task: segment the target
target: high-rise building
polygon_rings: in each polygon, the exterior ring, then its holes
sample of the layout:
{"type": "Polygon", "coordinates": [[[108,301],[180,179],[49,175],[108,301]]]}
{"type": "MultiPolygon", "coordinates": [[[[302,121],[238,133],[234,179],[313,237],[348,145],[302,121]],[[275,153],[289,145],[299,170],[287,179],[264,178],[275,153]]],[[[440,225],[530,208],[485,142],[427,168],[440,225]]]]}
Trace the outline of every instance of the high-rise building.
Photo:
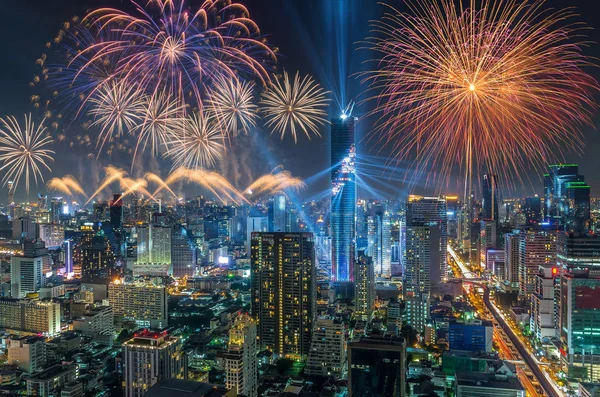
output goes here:
{"type": "Polygon", "coordinates": [[[7,341],[8,353],[8,364],[15,365],[20,369],[30,374],[44,369],[47,361],[45,340],[43,337],[35,336],[25,336],[23,337],[12,337],[7,341]]]}
{"type": "Polygon", "coordinates": [[[585,182],[580,181],[576,182],[566,182],[565,187],[564,221],[565,230],[580,233],[586,233],[590,228],[590,186],[585,182]]]}
{"type": "Polygon", "coordinates": [[[525,198],[525,203],[523,207],[523,211],[525,215],[526,223],[528,225],[537,225],[542,223],[543,219],[542,205],[541,198],[537,196],[525,198]]]}
{"type": "Polygon", "coordinates": [[[384,335],[385,336],[374,335],[367,338],[362,338],[359,342],[348,342],[348,397],[368,396],[393,397],[406,397],[406,343],[404,339],[396,336],[384,335]]]}
{"type": "Polygon", "coordinates": [[[11,180],[10,179],[7,183],[8,191],[7,201],[7,205],[11,205],[14,204],[14,200],[15,186],[13,181],[11,180]]]}
{"type": "Polygon", "coordinates": [[[499,217],[499,196],[498,187],[497,176],[492,174],[487,174],[483,176],[482,191],[483,195],[482,212],[482,216],[483,220],[490,221],[498,221],[499,217]]]}
{"type": "Polygon", "coordinates": [[[73,330],[80,332],[83,335],[92,338],[97,343],[108,345],[111,345],[115,337],[114,316],[113,306],[97,306],[92,309],[87,311],[84,315],[79,318],[73,320],[73,330]]]}
{"type": "Polygon", "coordinates": [[[567,369],[567,375],[569,379],[576,378],[586,382],[592,382],[600,378],[600,332],[596,331],[600,328],[600,278],[597,271],[591,271],[586,269],[560,274],[559,330],[563,353],[561,357],[562,363],[567,369]]]}
{"type": "Polygon", "coordinates": [[[314,237],[312,233],[253,233],[251,254],[252,300],[252,314],[257,322],[260,349],[267,349],[282,357],[298,359],[306,357],[310,349],[311,336],[316,307],[316,289],[314,237]]]}
{"type": "Polygon", "coordinates": [[[556,265],[557,241],[557,231],[555,227],[551,226],[533,226],[522,228],[519,241],[519,296],[530,302],[531,300],[531,295],[534,291],[536,279],[540,266],[546,268],[550,268],[556,265]]]}
{"type": "Polygon", "coordinates": [[[49,261],[47,253],[44,249],[40,250],[31,247],[36,245],[36,241],[26,240],[24,246],[25,248],[22,256],[11,256],[11,296],[16,299],[25,298],[30,293],[38,292],[44,285],[44,270],[46,262],[49,261]]]}
{"type": "Polygon", "coordinates": [[[246,233],[246,246],[247,250],[250,250],[251,246],[252,233],[257,232],[268,232],[268,217],[266,217],[262,214],[257,212],[251,211],[247,218],[246,233]]]}
{"type": "Polygon", "coordinates": [[[187,379],[187,363],[180,338],[170,335],[166,332],[161,333],[149,331],[135,333],[133,338],[122,344],[124,392],[125,397],[142,397],[154,384],[163,379],[175,378],[180,379],[187,379]]]}
{"type": "Polygon", "coordinates": [[[138,282],[130,283],[118,281],[109,284],[108,293],[109,301],[114,310],[115,321],[121,321],[126,320],[135,321],[136,324],[141,327],[161,329],[168,325],[168,306],[167,302],[168,296],[166,287],[147,282],[138,282]]]}
{"type": "Polygon", "coordinates": [[[287,206],[287,197],[283,194],[276,194],[273,198],[269,203],[268,216],[268,232],[289,232],[291,231],[289,227],[286,227],[287,219],[287,214],[286,210],[287,206]]]}
{"type": "Polygon", "coordinates": [[[50,249],[55,249],[61,246],[65,239],[65,230],[63,225],[57,224],[39,224],[39,239],[45,242],[46,246],[50,249]]]}
{"type": "Polygon", "coordinates": [[[464,323],[452,322],[449,324],[448,335],[448,341],[450,350],[456,350],[480,352],[492,352],[493,336],[493,325],[491,322],[479,320],[474,320],[464,323]]]}
{"type": "Polygon", "coordinates": [[[594,270],[600,270],[600,236],[593,234],[586,235],[567,232],[559,232],[557,243],[557,264],[561,273],[577,270],[589,269],[594,270]]]}
{"type": "Polygon", "coordinates": [[[190,277],[194,275],[196,271],[196,255],[197,251],[195,242],[191,235],[189,234],[187,229],[180,225],[178,225],[172,228],[171,247],[171,252],[172,274],[175,277],[182,277],[186,276],[190,277]]]}
{"type": "Polygon", "coordinates": [[[32,218],[28,216],[23,216],[12,220],[12,238],[22,243],[26,239],[34,239],[38,238],[38,226],[32,218]]]}
{"type": "Polygon", "coordinates": [[[531,298],[530,330],[539,341],[547,341],[556,336],[555,311],[555,280],[558,275],[558,267],[541,266],[535,280],[535,286],[531,298]]]}
{"type": "Polygon", "coordinates": [[[38,206],[38,210],[45,210],[47,207],[47,195],[44,195],[40,193],[38,193],[38,202],[37,200],[38,206]]]}
{"type": "Polygon", "coordinates": [[[105,235],[103,230],[99,228],[99,224],[90,224],[88,223],[81,226],[82,237],[74,249],[73,255],[74,263],[80,271],[82,276],[93,277],[95,276],[104,277],[110,276],[114,270],[115,258],[108,240],[105,235]]]}
{"type": "Polygon", "coordinates": [[[311,347],[308,357],[305,369],[305,374],[310,375],[332,377],[336,379],[342,379],[346,362],[346,354],[345,327],[343,323],[332,319],[317,319],[314,326],[311,347]]]}
{"type": "Polygon", "coordinates": [[[61,221],[61,215],[63,214],[64,200],[62,197],[54,197],[51,199],[50,208],[50,223],[60,223],[61,221]]]}
{"type": "Polygon", "coordinates": [[[226,385],[228,389],[232,390],[238,395],[243,395],[249,397],[256,397],[258,386],[258,370],[257,355],[258,351],[256,341],[257,331],[256,322],[247,313],[243,313],[237,316],[229,333],[228,351],[224,356],[224,364],[226,376],[226,385]]]}
{"type": "Polygon", "coordinates": [[[124,233],[123,229],[124,213],[124,207],[122,198],[122,194],[113,194],[113,200],[109,201],[110,223],[115,240],[115,244],[117,248],[114,253],[119,257],[124,255],[124,233]]]}
{"type": "Polygon", "coordinates": [[[544,175],[545,207],[546,220],[560,226],[564,227],[567,231],[584,232],[589,229],[590,211],[589,185],[586,184],[584,176],[579,174],[578,164],[558,164],[549,166],[549,173],[544,175]]]}
{"type": "Polygon", "coordinates": [[[447,220],[445,199],[414,196],[410,196],[406,204],[406,225],[405,248],[404,291],[405,296],[430,295],[447,277],[447,220]]]}
{"type": "Polygon", "coordinates": [[[516,230],[511,233],[505,234],[504,254],[505,262],[505,271],[502,285],[505,290],[508,291],[518,290],[519,284],[519,263],[520,257],[519,253],[520,237],[520,232],[516,230]]]}
{"type": "Polygon", "coordinates": [[[355,300],[355,315],[361,316],[366,320],[370,319],[373,311],[375,300],[375,279],[372,258],[359,253],[359,256],[354,266],[355,300]]]}
{"type": "Polygon", "coordinates": [[[47,336],[53,336],[59,334],[61,330],[61,309],[60,304],[49,301],[23,300],[8,299],[0,299],[0,328],[27,332],[40,333],[47,336]]]}
{"type": "Polygon", "coordinates": [[[332,280],[340,282],[352,281],[355,249],[354,244],[356,236],[356,226],[355,222],[357,198],[355,168],[356,149],[355,144],[355,124],[357,119],[350,116],[342,115],[341,117],[333,119],[331,123],[331,178],[332,190],[330,212],[330,218],[332,241],[332,280]]]}
{"type": "Polygon", "coordinates": [[[458,240],[459,236],[458,230],[459,232],[460,212],[460,202],[457,195],[447,195],[445,196],[447,211],[448,238],[454,240],[458,240]]]}
{"type": "Polygon", "coordinates": [[[152,224],[137,227],[137,260],[134,269],[134,275],[166,276],[171,273],[172,258],[171,257],[171,246],[172,228],[170,227],[157,224],[152,224]]]}

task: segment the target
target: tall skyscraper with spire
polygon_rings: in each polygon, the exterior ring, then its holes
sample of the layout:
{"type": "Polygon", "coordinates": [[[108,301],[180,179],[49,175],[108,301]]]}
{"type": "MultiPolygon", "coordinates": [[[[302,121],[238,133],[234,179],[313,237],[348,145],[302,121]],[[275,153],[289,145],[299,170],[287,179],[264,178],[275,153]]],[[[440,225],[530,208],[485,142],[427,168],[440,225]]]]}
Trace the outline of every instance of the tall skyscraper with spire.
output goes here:
{"type": "Polygon", "coordinates": [[[353,268],[355,253],[354,245],[356,232],[355,216],[356,212],[356,188],[355,165],[356,150],[355,143],[355,128],[356,118],[344,114],[331,120],[331,182],[332,186],[331,207],[332,261],[332,281],[345,282],[353,280],[353,268]]]}

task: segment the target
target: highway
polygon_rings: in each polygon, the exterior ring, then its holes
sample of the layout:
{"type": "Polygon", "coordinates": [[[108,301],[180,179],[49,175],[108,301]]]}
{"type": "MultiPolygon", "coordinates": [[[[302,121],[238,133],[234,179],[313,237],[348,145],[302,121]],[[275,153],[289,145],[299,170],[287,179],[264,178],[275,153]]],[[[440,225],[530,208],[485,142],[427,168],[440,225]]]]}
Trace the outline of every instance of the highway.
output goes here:
{"type": "MultiPolygon", "coordinates": [[[[519,337],[515,333],[505,320],[504,317],[490,300],[490,292],[488,287],[484,283],[474,282],[474,283],[484,288],[484,292],[483,301],[487,308],[510,339],[519,353],[538,381],[546,396],[553,397],[563,397],[563,393],[547,378],[536,362],[535,358],[529,353],[519,337]]],[[[448,252],[454,260],[463,274],[466,281],[474,277],[466,268],[460,258],[452,248],[448,245],[448,252]]]]}

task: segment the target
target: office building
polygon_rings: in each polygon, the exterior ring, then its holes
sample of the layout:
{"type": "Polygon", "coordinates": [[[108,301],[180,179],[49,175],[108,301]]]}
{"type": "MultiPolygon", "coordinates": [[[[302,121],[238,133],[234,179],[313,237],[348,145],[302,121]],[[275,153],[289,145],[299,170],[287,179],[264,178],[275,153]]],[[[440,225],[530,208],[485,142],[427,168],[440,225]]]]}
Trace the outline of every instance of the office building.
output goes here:
{"type": "Polygon", "coordinates": [[[557,241],[557,232],[556,228],[551,226],[531,226],[522,228],[520,232],[519,247],[519,296],[530,302],[535,286],[536,279],[540,266],[546,268],[550,268],[556,265],[557,241]]]}
{"type": "Polygon", "coordinates": [[[25,300],[9,299],[0,299],[0,328],[26,332],[39,333],[47,336],[51,336],[59,334],[61,330],[61,309],[60,304],[48,301],[25,300]]]}
{"type": "Polygon", "coordinates": [[[590,187],[585,181],[584,176],[579,174],[578,164],[558,164],[549,166],[549,173],[544,175],[545,209],[546,220],[565,229],[566,231],[579,232],[585,232],[589,229],[590,213],[590,187]]]}
{"type": "Polygon", "coordinates": [[[572,272],[560,274],[559,330],[563,353],[561,357],[562,364],[567,368],[567,375],[569,379],[575,378],[585,382],[597,381],[600,377],[600,332],[596,331],[600,329],[600,279],[597,271],[583,270],[573,270],[572,272]]]}
{"type": "Polygon", "coordinates": [[[197,255],[197,251],[196,244],[192,236],[185,227],[178,225],[172,228],[171,247],[171,255],[172,273],[173,277],[191,277],[196,273],[197,255]]]}
{"type": "Polygon", "coordinates": [[[123,282],[119,280],[109,284],[108,293],[109,302],[114,311],[115,321],[119,322],[125,320],[134,321],[137,325],[141,327],[161,329],[167,327],[168,323],[168,307],[167,302],[168,296],[166,287],[147,282],[123,282]]]}
{"type": "Polygon", "coordinates": [[[15,365],[24,372],[31,374],[35,372],[43,370],[47,362],[46,351],[46,345],[44,337],[35,336],[15,337],[14,336],[7,340],[7,346],[8,350],[7,363],[10,365],[15,365]]]}
{"type": "Polygon", "coordinates": [[[61,197],[54,197],[51,199],[50,208],[50,223],[60,223],[61,221],[61,216],[63,213],[64,203],[64,199],[61,197]]]}
{"type": "Polygon", "coordinates": [[[355,249],[354,244],[356,236],[356,226],[355,222],[357,198],[355,168],[356,149],[355,144],[355,124],[357,119],[348,115],[344,115],[331,121],[331,180],[332,190],[330,212],[330,216],[332,243],[332,280],[340,282],[352,281],[355,249]]]}
{"type": "Polygon", "coordinates": [[[530,327],[531,331],[539,341],[547,342],[551,338],[556,337],[555,308],[555,280],[558,275],[558,269],[555,265],[551,267],[543,266],[539,268],[535,283],[534,291],[531,295],[531,304],[530,327]]]}
{"type": "Polygon", "coordinates": [[[396,336],[381,335],[374,335],[367,338],[363,338],[357,342],[348,342],[348,397],[370,396],[377,397],[406,397],[406,343],[404,339],[396,336]]]}
{"type": "Polygon", "coordinates": [[[268,232],[268,218],[262,214],[254,211],[251,211],[250,215],[247,217],[246,230],[246,247],[249,251],[251,248],[252,233],[257,232],[268,232]]]}
{"type": "Polygon", "coordinates": [[[185,353],[183,352],[181,340],[177,337],[172,336],[165,332],[142,331],[135,334],[133,338],[122,344],[124,397],[143,397],[148,390],[160,380],[172,378],[187,380],[187,365],[185,353]]]}
{"type": "Polygon", "coordinates": [[[44,276],[43,272],[44,268],[44,257],[42,256],[33,257],[23,256],[11,256],[11,296],[16,299],[26,298],[27,294],[38,292],[44,286],[44,276]]]}
{"type": "Polygon", "coordinates": [[[565,185],[565,195],[564,218],[564,226],[567,231],[579,233],[587,233],[590,229],[590,187],[586,182],[580,181],[575,182],[567,182],[565,185]]]}
{"type": "Polygon", "coordinates": [[[448,341],[450,350],[460,350],[476,352],[492,352],[493,336],[493,326],[491,322],[479,320],[472,320],[469,322],[463,323],[453,322],[449,324],[448,335],[448,341]]]}
{"type": "Polygon", "coordinates": [[[537,225],[543,223],[543,218],[542,203],[541,198],[536,195],[535,197],[529,197],[525,198],[525,203],[522,209],[525,215],[525,219],[526,225],[537,225]]]}
{"type": "Polygon", "coordinates": [[[358,259],[354,266],[355,306],[355,315],[360,316],[365,320],[370,320],[374,308],[375,298],[375,278],[372,258],[361,253],[360,253],[358,259]]]}
{"type": "Polygon", "coordinates": [[[252,317],[245,313],[242,313],[237,316],[229,333],[228,351],[224,356],[224,363],[227,388],[232,390],[238,395],[243,395],[249,397],[257,397],[258,381],[258,368],[257,355],[258,351],[256,342],[257,330],[256,323],[252,317]]]}
{"type": "Polygon", "coordinates": [[[313,233],[252,233],[251,268],[252,314],[257,321],[259,345],[261,350],[267,349],[281,357],[297,359],[305,359],[309,352],[316,301],[315,253],[313,233]]]}
{"type": "Polygon", "coordinates": [[[332,319],[317,319],[314,326],[311,347],[304,372],[309,375],[328,377],[332,377],[335,379],[343,379],[346,357],[345,327],[343,323],[332,319]]]}
{"type": "Polygon", "coordinates": [[[519,263],[520,257],[519,253],[520,239],[520,232],[516,230],[511,233],[505,234],[504,252],[505,268],[504,276],[502,278],[502,283],[501,285],[506,292],[517,291],[519,287],[519,263]]]}
{"type": "Polygon", "coordinates": [[[593,234],[586,235],[567,232],[559,232],[557,244],[557,264],[562,272],[569,272],[575,270],[591,269],[592,270],[600,270],[600,236],[593,234]]]}

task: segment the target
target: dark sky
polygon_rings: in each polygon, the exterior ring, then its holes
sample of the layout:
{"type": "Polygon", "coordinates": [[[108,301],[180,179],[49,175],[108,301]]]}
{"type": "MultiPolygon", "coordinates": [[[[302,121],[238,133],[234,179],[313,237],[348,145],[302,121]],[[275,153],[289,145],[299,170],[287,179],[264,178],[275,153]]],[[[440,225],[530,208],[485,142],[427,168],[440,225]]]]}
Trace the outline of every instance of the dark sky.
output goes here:
{"type": "MultiPolygon", "coordinates": [[[[354,77],[342,79],[362,70],[362,62],[369,57],[368,51],[356,51],[357,43],[368,35],[368,21],[377,18],[384,9],[375,0],[241,0],[249,9],[252,16],[272,45],[278,47],[281,55],[278,65],[292,72],[310,73],[344,102],[360,96],[363,89],[354,77]]],[[[18,116],[33,110],[28,98],[34,93],[28,84],[37,72],[35,61],[45,50],[44,45],[53,38],[63,22],[75,15],[83,16],[87,9],[108,6],[120,8],[127,7],[129,0],[2,0],[2,11],[0,63],[0,115],[14,114],[18,116]]],[[[328,172],[323,172],[329,165],[328,128],[323,128],[323,138],[301,138],[296,146],[291,139],[280,140],[264,131],[255,131],[253,136],[236,141],[219,168],[241,188],[251,179],[269,171],[281,163],[292,173],[306,179],[309,187],[305,197],[319,197],[328,187],[328,172]]],[[[126,168],[131,161],[123,155],[93,160],[87,156],[94,148],[78,148],[69,150],[67,146],[57,145],[53,176],[73,174],[85,183],[87,189],[91,189],[101,176],[101,167],[115,163],[126,168]]],[[[597,131],[590,128],[584,132],[586,145],[582,154],[573,153],[567,160],[580,163],[580,169],[592,187],[592,195],[600,195],[600,175],[597,171],[599,164],[600,138],[597,131]]],[[[600,43],[600,23],[597,18],[600,8],[597,1],[585,0],[549,0],[548,5],[562,8],[574,6],[581,15],[581,19],[594,29],[588,33],[592,41],[600,43]]],[[[401,182],[405,176],[402,167],[383,172],[376,180],[366,181],[373,193],[396,195],[407,191],[408,187],[401,182]]],[[[359,146],[359,153],[365,153],[365,161],[385,163],[386,151],[363,139],[359,146]]],[[[541,192],[538,174],[530,173],[531,182],[510,191],[504,195],[530,194],[534,191],[541,192]]],[[[169,169],[166,163],[147,158],[144,167],[166,175],[169,169]]],[[[359,122],[359,137],[365,137],[371,126],[368,119],[359,122]]],[[[86,133],[75,122],[65,133],[73,136],[86,133]]],[[[415,186],[417,193],[435,189],[435,186],[415,186]]],[[[339,115],[339,106],[333,102],[330,115],[339,115]]],[[[592,55],[600,54],[597,43],[587,54],[592,55]]],[[[22,187],[17,195],[17,199],[25,199],[25,193],[22,187]]],[[[401,8],[401,0],[392,0],[390,4],[401,8]]],[[[366,110],[359,107],[354,113],[360,117],[366,110]]],[[[3,187],[0,191],[0,203],[6,193],[3,187]]],[[[31,195],[44,189],[41,185],[37,190],[33,189],[31,195]]],[[[600,125],[600,117],[596,115],[596,125],[600,125]]],[[[595,69],[594,74],[600,77],[600,72],[595,69]]],[[[46,172],[46,179],[52,177],[46,172]]]]}

